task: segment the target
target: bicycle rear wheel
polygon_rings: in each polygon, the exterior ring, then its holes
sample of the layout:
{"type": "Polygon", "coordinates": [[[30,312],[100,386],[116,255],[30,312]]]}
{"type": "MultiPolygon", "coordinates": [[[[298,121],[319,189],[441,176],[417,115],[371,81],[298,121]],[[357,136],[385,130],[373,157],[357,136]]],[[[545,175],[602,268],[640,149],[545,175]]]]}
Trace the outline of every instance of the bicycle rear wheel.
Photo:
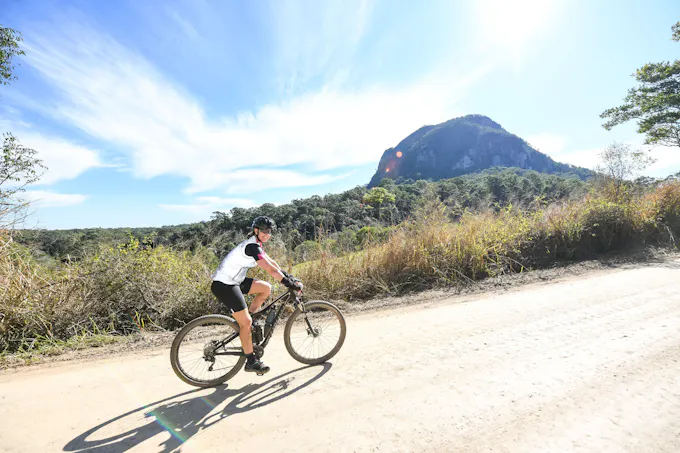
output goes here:
{"type": "Polygon", "coordinates": [[[227,316],[219,315],[208,315],[194,319],[181,329],[176,336],[173,342],[170,353],[171,364],[174,372],[184,382],[197,387],[209,387],[218,385],[232,378],[243,366],[246,359],[243,353],[239,335],[239,324],[227,316]]]}
{"type": "Polygon", "coordinates": [[[346,334],[346,325],[344,317],[338,308],[329,302],[321,301],[311,301],[306,303],[304,313],[298,307],[287,321],[284,332],[284,343],[290,355],[296,360],[304,364],[313,365],[323,363],[337,354],[344,342],[346,334]]]}

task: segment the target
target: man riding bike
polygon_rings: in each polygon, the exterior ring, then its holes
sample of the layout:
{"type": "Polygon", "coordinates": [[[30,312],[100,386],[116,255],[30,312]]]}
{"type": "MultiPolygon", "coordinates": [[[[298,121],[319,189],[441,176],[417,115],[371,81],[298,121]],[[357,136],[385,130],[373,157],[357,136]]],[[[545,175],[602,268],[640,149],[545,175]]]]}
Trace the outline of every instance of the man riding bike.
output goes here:
{"type": "Polygon", "coordinates": [[[263,374],[270,370],[254,353],[251,333],[252,323],[251,314],[256,313],[271,292],[271,283],[246,277],[248,269],[259,266],[275,279],[288,288],[301,291],[303,287],[302,283],[291,279],[289,275],[281,270],[280,266],[264,252],[263,246],[271,237],[272,231],[275,227],[274,221],[266,216],[260,216],[254,219],[248,238],[232,249],[222,261],[213,275],[211,289],[216,298],[231,310],[234,318],[239,323],[239,334],[243,350],[246,357],[245,371],[263,374]],[[243,294],[252,294],[256,296],[251,305],[249,311],[243,294]]]}

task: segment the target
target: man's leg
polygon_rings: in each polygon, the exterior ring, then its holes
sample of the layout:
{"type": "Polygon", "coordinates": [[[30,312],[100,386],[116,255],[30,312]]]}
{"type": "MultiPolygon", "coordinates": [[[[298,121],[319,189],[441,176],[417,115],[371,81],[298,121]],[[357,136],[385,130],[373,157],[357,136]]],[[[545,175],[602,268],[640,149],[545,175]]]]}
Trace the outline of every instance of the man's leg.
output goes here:
{"type": "Polygon", "coordinates": [[[268,372],[270,368],[257,358],[253,351],[251,328],[252,324],[252,318],[246,309],[233,313],[233,315],[239,324],[240,329],[239,333],[243,350],[246,356],[246,363],[244,369],[247,372],[255,372],[259,375],[262,375],[268,372]]]}
{"type": "Polygon", "coordinates": [[[267,282],[259,280],[254,280],[248,293],[256,296],[251,304],[249,311],[251,313],[257,312],[267,298],[271,293],[271,285],[267,282]]]}
{"type": "Polygon", "coordinates": [[[235,285],[228,285],[218,281],[212,281],[211,290],[218,300],[232,311],[234,319],[238,322],[239,328],[239,334],[243,350],[245,354],[252,354],[253,350],[251,331],[252,325],[252,319],[248,311],[246,302],[240,287],[235,285]]]}
{"type": "Polygon", "coordinates": [[[252,354],[253,352],[252,336],[251,332],[252,324],[252,319],[247,309],[243,309],[242,311],[232,313],[234,318],[235,318],[239,325],[239,334],[243,350],[246,355],[252,354]]]}

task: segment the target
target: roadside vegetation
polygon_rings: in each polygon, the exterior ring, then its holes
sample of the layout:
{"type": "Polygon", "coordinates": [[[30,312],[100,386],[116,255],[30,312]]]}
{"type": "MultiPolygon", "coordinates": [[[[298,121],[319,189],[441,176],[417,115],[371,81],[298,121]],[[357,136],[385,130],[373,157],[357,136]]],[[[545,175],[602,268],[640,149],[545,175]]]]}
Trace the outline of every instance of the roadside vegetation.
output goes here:
{"type": "MultiPolygon", "coordinates": [[[[279,206],[266,204],[256,208],[214,213],[211,219],[197,224],[138,229],[97,229],[56,231],[19,229],[28,205],[21,197],[26,185],[38,181],[44,169],[35,151],[22,146],[18,138],[5,133],[0,161],[0,366],[9,356],[27,358],[115,342],[138,332],[175,329],[199,315],[221,311],[210,292],[210,276],[221,258],[244,237],[254,216],[271,215],[279,227],[267,250],[279,263],[304,281],[308,297],[357,301],[433,288],[460,285],[503,274],[524,272],[561,262],[595,258],[605,253],[633,246],[677,247],[680,230],[680,173],[661,180],[639,176],[653,161],[646,151],[615,142],[600,153],[601,165],[587,182],[575,175],[547,175],[520,169],[497,168],[441,181],[383,179],[374,189],[360,186],[339,194],[310,197],[279,206]]],[[[677,105],[654,102],[632,89],[623,107],[605,112],[608,128],[631,119],[640,119],[640,132],[648,134],[648,142],[678,145],[668,141],[678,132],[677,105]],[[663,128],[657,115],[647,111],[651,107],[668,110],[663,128]]],[[[637,76],[643,95],[677,103],[680,83],[656,85],[658,66],[648,66],[637,76]]],[[[11,57],[21,54],[19,33],[0,26],[0,83],[11,83],[11,57]]],[[[677,82],[680,65],[677,61],[660,72],[677,82]]]]}

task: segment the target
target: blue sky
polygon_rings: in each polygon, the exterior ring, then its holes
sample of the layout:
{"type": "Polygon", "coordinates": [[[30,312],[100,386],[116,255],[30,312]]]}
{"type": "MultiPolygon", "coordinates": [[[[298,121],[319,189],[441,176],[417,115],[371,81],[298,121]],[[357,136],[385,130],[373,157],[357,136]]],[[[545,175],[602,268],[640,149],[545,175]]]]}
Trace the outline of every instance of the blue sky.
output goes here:
{"type": "MultiPolygon", "coordinates": [[[[212,212],[343,191],[369,180],[383,151],[421,126],[472,113],[486,115],[559,161],[590,167],[596,166],[598,151],[614,141],[642,144],[633,123],[604,131],[599,113],[620,103],[634,81],[630,75],[646,62],[678,59],[680,44],[670,41],[671,25],[680,19],[680,1],[548,0],[403,1],[399,0],[283,1],[61,1],[3,0],[0,24],[23,32],[26,56],[18,59],[17,82],[0,90],[0,130],[13,132],[23,144],[37,150],[49,169],[38,185],[31,186],[25,197],[35,200],[26,226],[48,228],[156,226],[208,220],[212,212]]],[[[651,151],[659,161],[646,173],[661,177],[680,170],[680,149],[656,148],[651,151]]]]}

